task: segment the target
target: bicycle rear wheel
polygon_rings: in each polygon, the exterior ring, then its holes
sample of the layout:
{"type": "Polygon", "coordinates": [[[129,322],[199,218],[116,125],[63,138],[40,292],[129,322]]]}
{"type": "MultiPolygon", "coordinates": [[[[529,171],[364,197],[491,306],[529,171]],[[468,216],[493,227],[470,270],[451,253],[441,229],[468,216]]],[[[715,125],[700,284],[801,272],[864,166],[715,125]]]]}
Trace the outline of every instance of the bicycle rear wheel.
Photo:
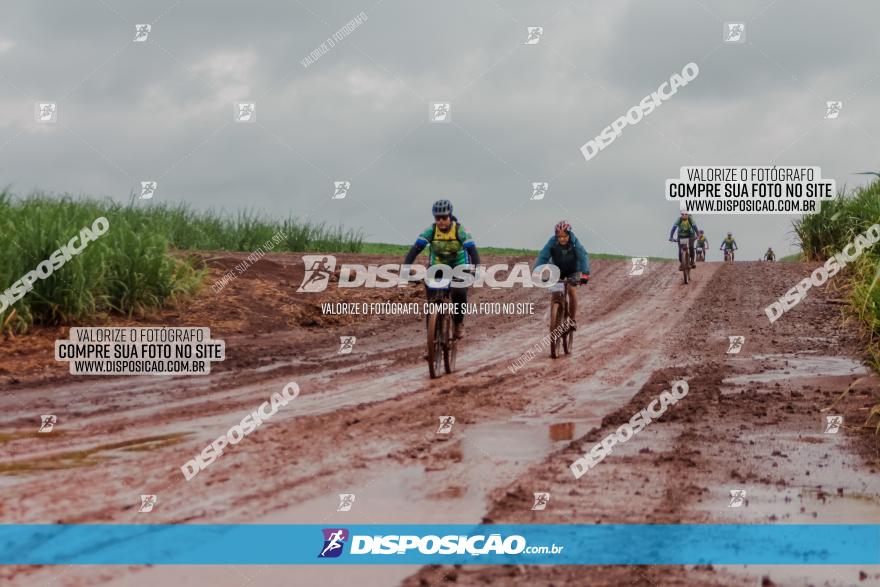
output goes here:
{"type": "Polygon", "coordinates": [[[559,337],[557,330],[561,323],[562,317],[562,304],[557,301],[551,302],[550,329],[550,354],[551,358],[557,358],[558,355],[559,337]]]}
{"type": "Polygon", "coordinates": [[[427,344],[429,372],[431,378],[438,378],[441,374],[441,366],[443,358],[442,347],[442,331],[444,319],[442,314],[433,313],[428,317],[427,334],[427,344]]]}
{"type": "Polygon", "coordinates": [[[446,373],[452,373],[455,368],[455,363],[457,351],[457,341],[454,337],[454,325],[452,316],[447,315],[443,321],[444,324],[443,329],[443,360],[446,373]]]}

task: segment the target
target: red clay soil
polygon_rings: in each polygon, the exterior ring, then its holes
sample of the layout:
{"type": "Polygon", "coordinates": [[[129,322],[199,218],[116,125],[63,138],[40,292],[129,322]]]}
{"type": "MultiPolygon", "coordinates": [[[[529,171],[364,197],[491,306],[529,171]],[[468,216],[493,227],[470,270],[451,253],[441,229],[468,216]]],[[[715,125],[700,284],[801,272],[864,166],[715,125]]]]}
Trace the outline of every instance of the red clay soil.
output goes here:
{"type": "MultiPolygon", "coordinates": [[[[628,263],[595,260],[592,283],[579,290],[580,310],[573,354],[553,361],[545,348],[515,373],[508,367],[547,333],[548,297],[542,289],[472,289],[470,302],[535,303],[534,315],[469,315],[456,372],[431,381],[424,358],[424,319],[420,316],[332,316],[322,314],[321,302],[423,302],[421,287],[329,290],[316,294],[296,293],[304,272],[299,254],[269,254],[216,294],[209,285],[247,254],[203,253],[212,273],[202,294],[174,309],[141,320],[109,320],[107,324],[210,326],[212,337],[226,340],[226,359],[207,376],[72,377],[54,358],[54,340],[67,337],[67,328],[44,328],[4,341],[0,350],[0,480],[3,484],[2,523],[256,523],[473,523],[535,523],[880,522],[877,437],[865,426],[868,409],[878,400],[878,378],[860,363],[860,345],[854,326],[843,323],[842,309],[816,290],[772,326],[762,309],[810,271],[809,263],[702,263],[686,287],[672,263],[651,263],[643,276],[630,276],[628,263]],[[575,480],[568,464],[679,379],[689,381],[689,395],[582,477],[575,480]],[[289,381],[296,381],[303,393],[290,405],[187,483],[179,467],[289,381]],[[57,414],[59,423],[51,434],[36,434],[40,414],[57,414]],[[845,425],[837,435],[823,433],[824,417],[843,414],[845,425]],[[153,513],[137,513],[140,493],[160,496],[153,513]],[[747,489],[745,507],[728,509],[729,489],[747,489]],[[358,495],[351,512],[336,512],[339,492],[358,495]],[[531,511],[535,490],[552,493],[547,510],[531,511]],[[437,435],[438,417],[456,417],[451,434],[437,435]],[[357,336],[352,354],[339,354],[340,336],[357,336]],[[740,354],[728,354],[728,336],[746,336],[740,354]]],[[[0,575],[20,585],[51,581],[60,574],[65,585],[182,583],[289,585],[297,584],[424,585],[642,585],[867,584],[880,581],[877,568],[776,568],[518,566],[514,567],[229,567],[6,567],[0,575]]],[[[400,262],[389,257],[337,254],[339,263],[400,262]]],[[[533,261],[525,258],[488,258],[486,262],[533,261]]]]}

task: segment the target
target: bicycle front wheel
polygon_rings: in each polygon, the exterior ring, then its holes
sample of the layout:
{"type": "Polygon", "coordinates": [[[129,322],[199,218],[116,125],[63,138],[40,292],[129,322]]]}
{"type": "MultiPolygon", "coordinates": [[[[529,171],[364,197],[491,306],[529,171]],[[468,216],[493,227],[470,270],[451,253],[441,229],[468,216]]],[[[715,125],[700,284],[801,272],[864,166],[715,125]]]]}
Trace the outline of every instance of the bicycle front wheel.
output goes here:
{"type": "Polygon", "coordinates": [[[427,352],[430,377],[435,379],[441,375],[441,366],[443,359],[442,345],[443,341],[442,332],[443,324],[445,321],[442,314],[433,313],[428,317],[427,334],[427,352]]]}

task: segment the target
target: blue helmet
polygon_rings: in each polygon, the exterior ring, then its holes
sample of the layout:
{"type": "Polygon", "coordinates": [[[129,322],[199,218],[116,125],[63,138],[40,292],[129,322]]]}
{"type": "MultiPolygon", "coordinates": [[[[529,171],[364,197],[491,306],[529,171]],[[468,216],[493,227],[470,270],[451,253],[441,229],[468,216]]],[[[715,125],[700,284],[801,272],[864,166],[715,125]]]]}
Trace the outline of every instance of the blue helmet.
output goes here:
{"type": "Polygon", "coordinates": [[[432,214],[436,216],[451,215],[453,208],[452,203],[448,200],[443,199],[435,202],[432,207],[432,214]]]}

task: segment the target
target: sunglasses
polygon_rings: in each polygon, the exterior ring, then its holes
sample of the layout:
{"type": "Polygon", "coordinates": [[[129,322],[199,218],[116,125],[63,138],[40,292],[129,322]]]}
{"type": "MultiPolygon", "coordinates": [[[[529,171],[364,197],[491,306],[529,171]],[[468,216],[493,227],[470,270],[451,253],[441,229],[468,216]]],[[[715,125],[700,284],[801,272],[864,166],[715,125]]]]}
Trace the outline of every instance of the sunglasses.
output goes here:
{"type": "Polygon", "coordinates": [[[448,220],[450,217],[450,215],[435,215],[434,219],[438,221],[443,220],[448,220]]]}

